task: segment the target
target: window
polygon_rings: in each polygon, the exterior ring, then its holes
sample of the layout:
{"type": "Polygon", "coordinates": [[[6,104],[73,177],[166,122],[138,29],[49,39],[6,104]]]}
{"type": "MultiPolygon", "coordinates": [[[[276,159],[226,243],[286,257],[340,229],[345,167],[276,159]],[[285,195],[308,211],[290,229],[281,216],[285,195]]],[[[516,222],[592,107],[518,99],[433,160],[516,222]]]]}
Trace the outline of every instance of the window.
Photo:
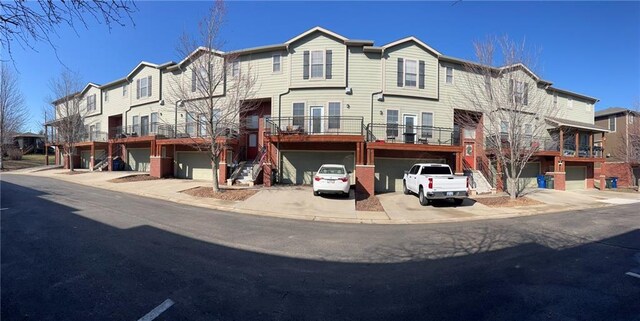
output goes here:
{"type": "Polygon", "coordinates": [[[151,95],[152,80],[152,76],[150,76],[143,78],[139,79],[136,81],[137,85],[137,99],[148,97],[152,96],[151,95]]]}
{"type": "Polygon", "coordinates": [[[125,83],[122,88],[122,93],[123,97],[126,96],[127,96],[128,92],[128,84],[125,83]]]}
{"type": "Polygon", "coordinates": [[[199,89],[203,91],[206,91],[209,78],[207,69],[203,67],[199,67],[197,68],[193,68],[192,70],[191,87],[191,91],[194,92],[199,89]]]}
{"type": "Polygon", "coordinates": [[[554,93],[553,96],[553,107],[556,108],[558,107],[558,97],[557,93],[554,93]]]}
{"type": "Polygon", "coordinates": [[[419,165],[415,165],[410,169],[409,174],[416,175],[414,174],[418,174],[419,169],[420,171],[420,167],[419,165]]]}
{"type": "Polygon", "coordinates": [[[485,75],[484,78],[484,82],[486,94],[489,100],[492,100],[492,96],[491,77],[490,75],[485,75]]]}
{"type": "Polygon", "coordinates": [[[199,137],[204,137],[208,136],[207,133],[207,129],[208,123],[207,118],[205,114],[200,114],[199,116],[199,120],[198,124],[199,128],[199,137]]]}
{"type": "Polygon", "coordinates": [[[194,137],[196,133],[196,120],[194,116],[192,114],[188,113],[187,112],[186,130],[186,134],[190,136],[188,137],[194,137]]]}
{"type": "Polygon", "coordinates": [[[634,124],[634,117],[636,117],[632,114],[628,114],[628,123],[630,124],[634,124]]]}
{"type": "Polygon", "coordinates": [[[293,106],[293,118],[292,125],[297,126],[299,127],[297,128],[303,128],[304,126],[304,122],[305,104],[303,103],[294,103],[293,106]]]}
{"type": "Polygon", "coordinates": [[[421,121],[422,121],[421,133],[421,137],[424,138],[432,138],[433,136],[433,113],[425,112],[423,112],[421,121]]]}
{"type": "Polygon", "coordinates": [[[138,116],[133,116],[132,119],[132,133],[138,134],[139,132],[139,120],[138,116]]]}
{"type": "Polygon", "coordinates": [[[405,81],[404,86],[407,87],[416,87],[417,85],[417,62],[414,60],[405,60],[405,81]]]}
{"type": "Polygon", "coordinates": [[[616,116],[614,115],[609,117],[609,129],[611,132],[615,132],[616,130],[616,116]]]}
{"type": "Polygon", "coordinates": [[[153,133],[157,133],[158,129],[158,113],[156,112],[152,113],[151,113],[150,117],[151,121],[151,132],[153,133]]]}
{"type": "Polygon", "coordinates": [[[236,60],[232,62],[232,77],[238,77],[240,74],[240,62],[237,60],[236,60]]]}
{"type": "MultiPolygon", "coordinates": [[[[453,68],[451,67],[446,67],[446,83],[449,84],[453,84],[453,68]]],[[[485,80],[486,82],[486,77],[485,80]]]]}
{"type": "Polygon", "coordinates": [[[505,134],[508,133],[509,127],[509,123],[506,121],[501,121],[500,124],[500,130],[501,134],[505,134]]]}
{"type": "Polygon", "coordinates": [[[329,103],[328,112],[328,129],[340,129],[341,104],[342,103],[336,102],[331,102],[329,103]]]}
{"type": "Polygon", "coordinates": [[[524,127],[524,133],[527,138],[531,138],[533,134],[533,131],[532,124],[525,124],[524,127]]]}
{"type": "Polygon", "coordinates": [[[275,55],[274,54],[272,60],[273,62],[273,67],[272,71],[275,73],[277,73],[281,71],[281,55],[279,54],[275,55]]]}
{"type": "Polygon", "coordinates": [[[311,78],[322,78],[323,76],[324,64],[323,58],[324,52],[322,51],[311,51],[311,67],[310,65],[311,70],[310,75],[311,73],[311,78]]]}
{"type": "Polygon", "coordinates": [[[105,90],[104,93],[104,101],[107,102],[108,100],[108,95],[109,91],[105,90]]]}
{"type": "Polygon", "coordinates": [[[87,110],[90,111],[95,111],[96,109],[96,94],[94,94],[87,97],[87,110]]]}
{"type": "Polygon", "coordinates": [[[518,104],[528,105],[528,89],[527,84],[526,84],[522,81],[515,81],[514,84],[514,102],[518,104]]]}
{"type": "Polygon", "coordinates": [[[214,127],[216,131],[217,131],[223,127],[221,117],[222,119],[222,111],[219,109],[213,109],[212,112],[212,127],[214,127]]]}
{"type": "Polygon", "coordinates": [[[397,110],[387,110],[387,130],[386,128],[388,138],[394,138],[398,136],[398,131],[399,111],[397,110]]]}
{"type": "Polygon", "coordinates": [[[246,125],[248,129],[257,129],[259,126],[259,119],[258,115],[248,115],[246,118],[246,125]]]}
{"type": "Polygon", "coordinates": [[[568,97],[567,100],[567,108],[573,108],[573,102],[572,98],[568,97]]]}

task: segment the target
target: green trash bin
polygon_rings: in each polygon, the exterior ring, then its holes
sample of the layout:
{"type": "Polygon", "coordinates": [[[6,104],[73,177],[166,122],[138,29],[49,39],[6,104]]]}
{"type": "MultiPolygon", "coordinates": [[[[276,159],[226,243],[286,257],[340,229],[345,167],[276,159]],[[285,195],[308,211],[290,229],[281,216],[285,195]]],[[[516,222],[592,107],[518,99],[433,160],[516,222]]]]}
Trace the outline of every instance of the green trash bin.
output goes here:
{"type": "Polygon", "coordinates": [[[612,180],[613,182],[612,178],[605,178],[606,185],[604,186],[608,189],[612,188],[612,180]]]}
{"type": "Polygon", "coordinates": [[[546,184],[546,188],[549,189],[554,189],[554,177],[551,175],[546,175],[545,178],[546,184]]]}

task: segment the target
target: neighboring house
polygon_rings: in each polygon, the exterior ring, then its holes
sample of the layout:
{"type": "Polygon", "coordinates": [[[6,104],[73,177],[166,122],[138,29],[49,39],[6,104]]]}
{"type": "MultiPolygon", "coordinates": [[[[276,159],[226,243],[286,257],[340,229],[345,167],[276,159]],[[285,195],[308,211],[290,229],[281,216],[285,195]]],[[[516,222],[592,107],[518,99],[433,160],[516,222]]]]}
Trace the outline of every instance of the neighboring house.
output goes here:
{"type": "MultiPolygon", "coordinates": [[[[596,170],[607,177],[618,177],[618,185],[623,187],[634,186],[638,186],[638,181],[640,178],[640,112],[620,107],[612,107],[595,112],[595,121],[596,125],[607,128],[610,131],[606,135],[607,152],[605,153],[606,161],[601,167],[596,170]]],[[[598,136],[595,141],[598,143],[602,142],[602,136],[598,136]]]]}
{"type": "Polygon", "coordinates": [[[23,154],[38,153],[44,153],[45,139],[45,135],[42,135],[28,132],[19,134],[13,136],[14,144],[17,148],[21,150],[23,154]]]}
{"type": "MultiPolygon", "coordinates": [[[[501,188],[501,176],[485,147],[481,126],[456,123],[457,116],[469,113],[456,82],[465,72],[465,61],[444,55],[418,39],[409,37],[378,47],[373,41],[350,39],[317,26],[281,44],[234,51],[239,56],[237,69],[252,70],[257,78],[256,100],[261,102],[260,108],[240,118],[239,123],[248,124],[248,129],[242,136],[226,140],[227,152],[219,173],[221,183],[230,175],[228,166],[237,161],[263,160],[261,181],[268,186],[274,183],[293,184],[310,184],[317,169],[324,163],[341,163],[353,172],[352,181],[358,190],[369,193],[400,191],[403,174],[414,162],[446,162],[458,173],[468,170],[474,171],[478,179],[486,178],[493,187],[501,188]]],[[[171,83],[190,83],[196,71],[191,69],[188,58],[179,63],[170,62],[160,65],[142,62],[123,78],[102,86],[90,84],[77,95],[92,110],[86,118],[88,140],[81,144],[75,160],[81,167],[95,168],[98,159],[122,158],[130,170],[149,171],[154,176],[173,176],[185,178],[211,178],[209,158],[189,146],[183,137],[197,136],[200,131],[189,124],[189,117],[171,97],[171,83]]],[[[545,120],[550,131],[546,137],[533,137],[534,143],[544,146],[527,167],[523,177],[533,181],[538,174],[554,175],[556,190],[593,188],[595,163],[603,162],[602,149],[594,148],[593,135],[607,131],[594,125],[594,106],[598,99],[557,88],[520,65],[507,67],[514,72],[526,72],[530,80],[530,89],[543,92],[548,109],[557,109],[561,112],[545,120]]],[[[227,78],[232,79],[232,70],[228,70],[227,78]]],[[[62,162],[62,155],[56,155],[57,162],[62,162]]],[[[226,53],[214,52],[223,59],[226,53]]],[[[477,122],[482,121],[482,115],[477,115],[477,122]]]]}

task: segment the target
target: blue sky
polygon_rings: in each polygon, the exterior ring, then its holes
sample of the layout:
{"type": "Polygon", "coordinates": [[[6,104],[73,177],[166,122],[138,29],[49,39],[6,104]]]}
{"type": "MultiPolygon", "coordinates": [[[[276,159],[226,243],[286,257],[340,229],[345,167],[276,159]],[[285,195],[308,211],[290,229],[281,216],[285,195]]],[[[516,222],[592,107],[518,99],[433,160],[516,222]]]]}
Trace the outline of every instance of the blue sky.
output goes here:
{"type": "MultiPolygon", "coordinates": [[[[530,47],[540,50],[536,72],[555,86],[600,98],[597,109],[613,106],[630,107],[640,96],[640,2],[461,2],[448,2],[228,2],[227,20],[223,32],[227,50],[281,43],[317,25],[354,39],[369,39],[380,45],[411,35],[416,36],[445,55],[474,60],[472,42],[490,35],[507,35],[514,39],[525,39],[530,47]]],[[[195,33],[199,21],[211,4],[207,2],[137,2],[138,12],[133,14],[134,26],[130,23],[125,27],[114,26],[110,32],[106,26],[91,22],[88,29],[79,26],[76,32],[67,27],[60,28],[54,40],[59,58],[65,65],[81,74],[84,81],[102,84],[125,76],[142,60],[157,63],[182,60],[176,50],[179,37],[183,32],[195,33]]],[[[28,107],[32,110],[31,130],[37,131],[42,121],[42,110],[50,96],[49,81],[64,69],[49,44],[36,44],[37,53],[14,46],[13,54],[28,107]]]]}

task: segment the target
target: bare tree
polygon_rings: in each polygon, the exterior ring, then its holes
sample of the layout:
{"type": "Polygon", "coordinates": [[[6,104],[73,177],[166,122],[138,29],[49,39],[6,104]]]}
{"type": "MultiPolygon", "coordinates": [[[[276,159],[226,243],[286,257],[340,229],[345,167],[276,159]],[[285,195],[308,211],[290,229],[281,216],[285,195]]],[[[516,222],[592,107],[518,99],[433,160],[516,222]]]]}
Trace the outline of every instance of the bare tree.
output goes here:
{"type": "Polygon", "coordinates": [[[558,112],[550,108],[550,101],[544,87],[544,83],[532,70],[535,66],[535,55],[527,50],[524,42],[518,43],[506,37],[498,38],[493,37],[483,42],[474,43],[475,53],[477,61],[465,63],[463,77],[456,84],[463,97],[457,108],[475,112],[468,117],[463,113],[458,116],[458,123],[472,123],[482,128],[485,136],[485,149],[501,165],[507,185],[507,191],[513,199],[521,195],[524,187],[520,183],[520,178],[525,167],[535,153],[543,149],[557,148],[557,133],[549,132],[546,117],[554,117],[558,112]],[[477,122],[477,115],[482,115],[482,121],[477,122]]]}
{"type": "Polygon", "coordinates": [[[105,23],[110,29],[113,24],[124,26],[127,18],[132,22],[131,15],[136,9],[134,1],[118,0],[104,0],[84,1],[80,0],[60,1],[39,0],[35,1],[14,0],[0,2],[0,44],[11,56],[12,50],[12,43],[17,42],[20,46],[34,49],[34,42],[46,42],[53,46],[52,37],[56,32],[58,27],[65,24],[74,28],[78,23],[86,28],[88,22],[87,18],[91,17],[101,23],[105,23]]]}
{"type": "Polygon", "coordinates": [[[55,130],[56,144],[62,147],[63,155],[67,157],[70,171],[74,171],[73,157],[76,153],[76,144],[83,140],[85,134],[84,117],[86,113],[86,108],[82,106],[80,92],[82,88],[80,78],[78,74],[65,70],[55,79],[51,80],[50,87],[55,100],[52,101],[51,108],[47,113],[46,118],[55,130]]]}
{"type": "Polygon", "coordinates": [[[640,101],[636,100],[628,113],[627,117],[625,120],[627,123],[625,133],[621,136],[622,138],[619,142],[618,146],[614,146],[614,150],[616,151],[615,155],[619,155],[620,159],[628,163],[635,165],[640,164],[640,101]]]}
{"type": "Polygon", "coordinates": [[[208,153],[212,164],[212,188],[214,192],[219,192],[218,171],[228,139],[239,137],[244,127],[240,124],[241,114],[256,108],[257,103],[253,102],[255,79],[248,64],[241,67],[239,55],[222,53],[223,42],[220,36],[220,32],[225,14],[225,7],[222,1],[216,1],[205,18],[199,23],[199,32],[196,37],[182,36],[178,50],[180,55],[188,57],[183,72],[184,77],[170,84],[172,102],[181,104],[187,120],[184,126],[184,134],[191,139],[191,144],[195,149],[208,153]]]}
{"type": "Polygon", "coordinates": [[[17,134],[23,127],[28,119],[28,113],[25,105],[23,96],[18,86],[18,79],[5,63],[0,62],[0,169],[4,169],[4,165],[2,160],[6,151],[5,147],[13,143],[13,135],[17,134]]]}

